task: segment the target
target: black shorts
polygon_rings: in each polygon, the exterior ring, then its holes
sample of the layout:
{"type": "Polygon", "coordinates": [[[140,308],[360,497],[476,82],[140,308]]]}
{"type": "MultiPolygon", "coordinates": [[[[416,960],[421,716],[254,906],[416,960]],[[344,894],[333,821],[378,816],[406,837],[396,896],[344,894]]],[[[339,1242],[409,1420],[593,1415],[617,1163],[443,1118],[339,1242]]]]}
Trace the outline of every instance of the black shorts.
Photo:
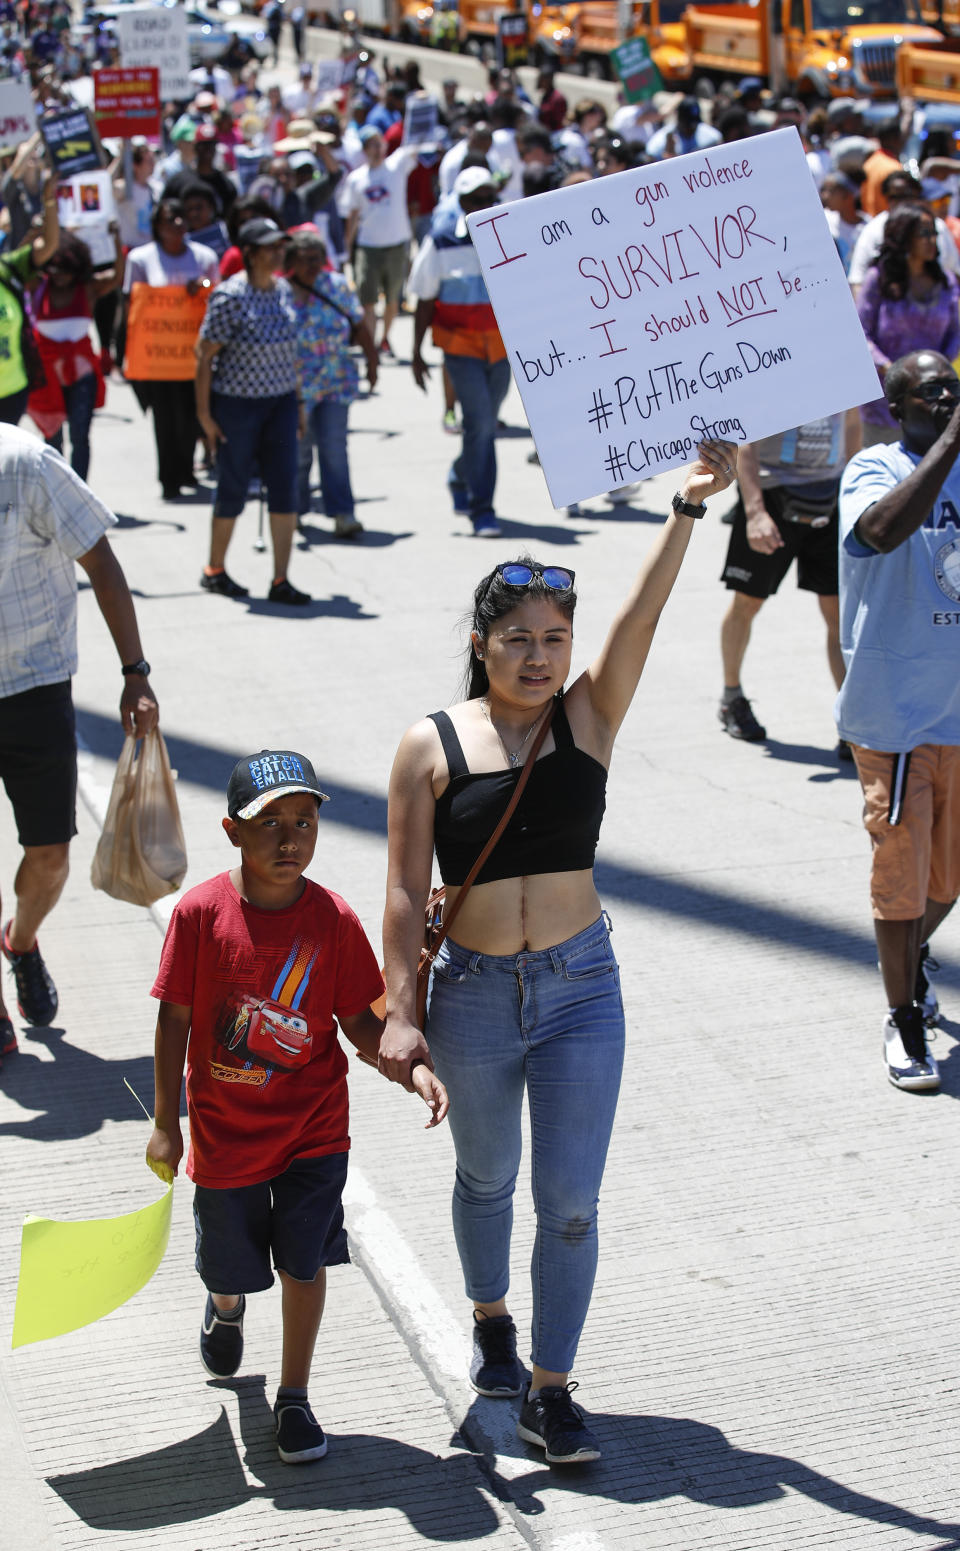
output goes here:
{"type": "Polygon", "coordinates": [[[297,1281],[311,1282],[323,1266],[350,1263],[341,1200],[347,1173],[347,1152],[294,1159],[282,1175],[255,1185],[229,1188],[195,1187],[196,1268],[209,1292],[225,1294],[262,1292],[273,1284],[271,1263],[297,1281]]]}
{"type": "Polygon", "coordinates": [[[746,535],[746,516],[740,495],[733,510],[732,528],[725,565],[721,578],[729,589],[763,600],[775,593],[794,560],[797,560],[797,581],[799,589],[811,591],[821,596],[836,596],[838,592],[838,517],[836,506],[829,521],[824,527],[815,528],[810,525],[787,521],[782,516],[784,494],[776,489],[764,490],[764,503],[785,542],[773,555],[760,554],[749,546],[746,535]]]}
{"type": "Polygon", "coordinates": [[[77,768],[75,719],[70,680],[0,698],[0,775],[15,814],[19,843],[25,847],[68,843],[76,833],[77,768]]]}

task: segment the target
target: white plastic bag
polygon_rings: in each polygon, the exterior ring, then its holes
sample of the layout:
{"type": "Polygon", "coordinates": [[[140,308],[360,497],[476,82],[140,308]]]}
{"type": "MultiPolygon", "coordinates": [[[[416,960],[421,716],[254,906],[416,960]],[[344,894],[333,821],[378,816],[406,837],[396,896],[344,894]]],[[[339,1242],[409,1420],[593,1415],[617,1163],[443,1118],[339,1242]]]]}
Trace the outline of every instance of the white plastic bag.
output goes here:
{"type": "Polygon", "coordinates": [[[128,734],[118,762],[103,831],[90,869],[92,885],[118,899],[145,907],[178,888],[187,871],[187,857],[172,772],[164,739],[157,728],[144,737],[139,756],[135,736],[128,734]]]}

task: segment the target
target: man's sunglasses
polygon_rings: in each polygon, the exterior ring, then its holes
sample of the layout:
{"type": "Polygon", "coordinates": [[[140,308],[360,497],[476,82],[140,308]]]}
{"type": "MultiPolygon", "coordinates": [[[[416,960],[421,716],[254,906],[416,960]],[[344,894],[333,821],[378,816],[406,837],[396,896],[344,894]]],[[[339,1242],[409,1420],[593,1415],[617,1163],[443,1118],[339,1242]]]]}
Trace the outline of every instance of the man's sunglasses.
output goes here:
{"type": "Polygon", "coordinates": [[[954,379],[921,383],[911,390],[914,396],[928,403],[935,403],[945,393],[954,398],[960,398],[960,380],[954,379]]]}

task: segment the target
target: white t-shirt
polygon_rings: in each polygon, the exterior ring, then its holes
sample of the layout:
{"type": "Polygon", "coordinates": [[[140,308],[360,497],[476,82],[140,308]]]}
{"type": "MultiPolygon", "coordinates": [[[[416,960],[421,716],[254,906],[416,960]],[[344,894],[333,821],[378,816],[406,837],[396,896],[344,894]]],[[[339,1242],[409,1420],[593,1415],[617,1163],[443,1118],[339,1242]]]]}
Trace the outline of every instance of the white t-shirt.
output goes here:
{"type": "Polygon", "coordinates": [[[283,89],[282,100],[285,108],[293,118],[309,117],[313,112],[316,99],[315,88],[298,83],[283,89]]]}
{"type": "Polygon", "coordinates": [[[154,241],[134,249],[128,254],[123,286],[124,292],[128,293],[134,283],[142,282],[152,286],[164,286],[183,285],[194,278],[208,279],[215,285],[219,277],[218,257],[210,248],[187,239],[184,252],[179,255],[170,255],[154,241]]]}
{"type": "MultiPolygon", "coordinates": [[[[468,143],[465,137],[457,142],[442,158],[438,171],[438,178],[441,198],[451,194],[453,186],[468,153],[468,143]]],[[[513,134],[513,132],[498,130],[493,132],[493,147],[486,153],[484,158],[491,172],[509,172],[510,169],[496,149],[498,135],[513,134]]]]}
{"type": "Polygon", "coordinates": [[[338,202],[341,215],[345,218],[355,212],[359,214],[357,244],[364,247],[388,247],[410,242],[412,235],[407,206],[407,180],[419,151],[417,146],[400,147],[375,169],[365,162],[347,176],[338,202]]]}
{"type": "MultiPolygon", "coordinates": [[[[865,225],[855,243],[847,278],[852,286],[862,284],[871,265],[879,254],[882,243],[884,230],[889,211],[882,211],[865,225]]],[[[960,253],[948,228],[939,218],[935,218],[938,243],[938,256],[941,267],[946,271],[960,277],[960,253]]]]}

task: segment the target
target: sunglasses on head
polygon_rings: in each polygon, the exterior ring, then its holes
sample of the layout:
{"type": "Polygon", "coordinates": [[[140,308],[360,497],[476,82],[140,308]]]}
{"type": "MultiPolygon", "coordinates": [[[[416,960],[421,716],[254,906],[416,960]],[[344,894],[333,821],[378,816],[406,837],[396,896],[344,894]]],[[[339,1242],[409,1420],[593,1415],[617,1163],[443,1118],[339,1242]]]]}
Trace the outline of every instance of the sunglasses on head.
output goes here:
{"type": "Polygon", "coordinates": [[[530,586],[535,577],[539,577],[545,586],[552,591],[564,592],[572,589],[576,574],[568,569],[556,567],[533,567],[520,563],[505,563],[497,566],[494,573],[508,586],[522,588],[530,586]]]}

